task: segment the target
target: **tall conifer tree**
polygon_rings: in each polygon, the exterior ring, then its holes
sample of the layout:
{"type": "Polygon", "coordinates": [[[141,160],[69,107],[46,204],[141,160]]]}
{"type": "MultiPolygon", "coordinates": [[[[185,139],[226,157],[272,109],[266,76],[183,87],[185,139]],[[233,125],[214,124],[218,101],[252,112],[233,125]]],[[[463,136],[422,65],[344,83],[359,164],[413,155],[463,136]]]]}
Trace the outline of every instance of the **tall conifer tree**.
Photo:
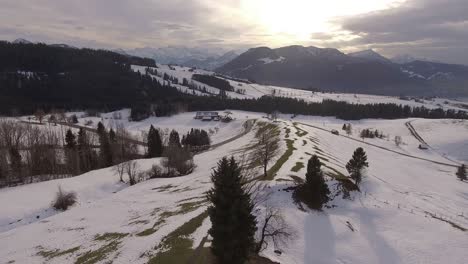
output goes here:
{"type": "Polygon", "coordinates": [[[367,156],[363,148],[359,147],[360,148],[357,148],[353,154],[352,159],[347,163],[346,167],[352,179],[354,179],[356,184],[359,185],[362,180],[362,171],[364,167],[368,167],[369,165],[367,161],[367,156]]]}
{"type": "Polygon", "coordinates": [[[253,209],[253,204],[251,200],[250,194],[245,191],[243,187],[243,179],[241,173],[241,169],[234,158],[228,159],[224,158],[220,160],[217,167],[213,172],[211,178],[214,186],[208,193],[208,198],[211,204],[208,210],[212,226],[209,233],[213,238],[212,245],[212,252],[218,258],[218,263],[229,264],[244,264],[248,258],[250,253],[254,250],[255,242],[254,237],[256,230],[256,222],[255,217],[252,213],[253,209]]]}

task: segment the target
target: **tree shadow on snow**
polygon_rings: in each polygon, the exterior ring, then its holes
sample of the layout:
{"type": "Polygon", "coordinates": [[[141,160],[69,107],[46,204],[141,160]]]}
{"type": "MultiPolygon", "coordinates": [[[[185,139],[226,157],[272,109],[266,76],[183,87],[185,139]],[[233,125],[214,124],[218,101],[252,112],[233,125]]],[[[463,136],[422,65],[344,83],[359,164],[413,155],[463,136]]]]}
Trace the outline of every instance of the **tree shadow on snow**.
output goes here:
{"type": "Polygon", "coordinates": [[[318,212],[312,212],[307,215],[304,228],[304,238],[305,242],[304,247],[304,263],[324,264],[335,263],[335,234],[329,216],[326,214],[318,212]]]}
{"type": "Polygon", "coordinates": [[[369,245],[374,251],[375,255],[378,259],[377,263],[384,264],[389,263],[387,264],[401,263],[401,260],[398,254],[394,249],[378,232],[376,228],[375,220],[376,216],[374,212],[367,208],[361,208],[359,209],[355,208],[356,213],[360,215],[359,219],[361,220],[361,226],[366,228],[361,228],[361,234],[367,238],[369,245]]]}

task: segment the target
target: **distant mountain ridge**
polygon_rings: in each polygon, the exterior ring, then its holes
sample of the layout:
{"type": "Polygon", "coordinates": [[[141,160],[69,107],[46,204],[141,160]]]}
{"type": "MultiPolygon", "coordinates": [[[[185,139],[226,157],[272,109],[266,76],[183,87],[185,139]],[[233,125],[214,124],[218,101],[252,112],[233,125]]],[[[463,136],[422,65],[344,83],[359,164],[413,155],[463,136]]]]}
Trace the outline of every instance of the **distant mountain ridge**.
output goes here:
{"type": "Polygon", "coordinates": [[[274,85],[305,89],[340,92],[379,94],[388,95],[432,95],[449,96],[468,95],[468,66],[456,65],[416,60],[402,64],[398,64],[372,50],[368,50],[346,54],[336,49],[299,46],[295,45],[274,49],[263,47],[253,48],[242,54],[233,60],[216,69],[217,72],[237,78],[248,79],[263,84],[274,85]]]}
{"type": "Polygon", "coordinates": [[[175,64],[184,66],[201,68],[209,70],[212,70],[225,64],[239,55],[239,53],[235,51],[230,51],[226,52],[221,50],[214,50],[197,48],[193,48],[174,46],[168,46],[170,47],[156,48],[147,47],[143,48],[138,48],[131,50],[115,50],[119,53],[141,57],[153,58],[157,63],[166,64],[175,64]]]}
{"type": "Polygon", "coordinates": [[[373,49],[368,49],[370,50],[366,50],[350,53],[347,55],[355,58],[359,58],[367,60],[376,61],[386,63],[391,63],[393,62],[389,59],[372,50],[373,49]]]}

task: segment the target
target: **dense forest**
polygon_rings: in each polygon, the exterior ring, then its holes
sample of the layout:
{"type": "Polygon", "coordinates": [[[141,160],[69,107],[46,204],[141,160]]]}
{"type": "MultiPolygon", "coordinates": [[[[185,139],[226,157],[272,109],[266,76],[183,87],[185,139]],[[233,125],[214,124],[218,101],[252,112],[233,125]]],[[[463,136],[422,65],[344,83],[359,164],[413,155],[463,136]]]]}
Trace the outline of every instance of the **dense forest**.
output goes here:
{"type": "Polygon", "coordinates": [[[205,84],[219,89],[225,91],[234,91],[234,89],[230,84],[229,82],[223,79],[218,78],[214,76],[209,75],[195,74],[192,77],[192,79],[200,82],[205,84]]]}
{"type": "Polygon", "coordinates": [[[175,88],[165,87],[151,78],[132,71],[130,67],[133,64],[148,66],[155,66],[154,60],[124,56],[111,51],[54,47],[43,44],[14,44],[6,42],[0,42],[0,104],[0,114],[29,114],[40,108],[47,111],[53,108],[70,109],[83,109],[96,108],[102,110],[110,110],[147,102],[162,102],[168,98],[177,97],[179,93],[175,88]]]}

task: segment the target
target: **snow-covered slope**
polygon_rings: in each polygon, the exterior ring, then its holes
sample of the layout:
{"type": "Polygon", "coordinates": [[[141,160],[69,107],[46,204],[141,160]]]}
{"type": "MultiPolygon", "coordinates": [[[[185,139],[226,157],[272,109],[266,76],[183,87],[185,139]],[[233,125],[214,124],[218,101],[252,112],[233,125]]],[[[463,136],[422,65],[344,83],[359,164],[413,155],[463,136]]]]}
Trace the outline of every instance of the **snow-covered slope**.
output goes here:
{"type": "MultiPolygon", "coordinates": [[[[364,120],[351,122],[353,128],[350,137],[333,135],[329,130],[336,129],[340,131],[344,121],[332,118],[299,116],[292,120],[285,114],[275,123],[280,129],[280,155],[286,152],[288,139],[292,144],[292,154],[279,169],[272,181],[263,181],[273,193],[261,207],[268,204],[280,209],[294,235],[287,243],[277,248],[271,242],[262,255],[283,264],[312,263],[409,263],[464,263],[468,256],[467,248],[468,208],[466,196],[468,185],[457,180],[455,176],[457,161],[466,161],[458,152],[458,145],[468,142],[465,122],[445,120],[406,119],[400,120],[364,120]],[[300,209],[287,189],[294,186],[291,175],[305,179],[305,168],[293,170],[297,163],[306,164],[311,154],[317,154],[321,159],[328,184],[335,197],[322,212],[300,209]],[[353,192],[350,199],[343,199],[335,177],[347,177],[345,165],[357,147],[364,147],[370,163],[359,192],[353,192]],[[359,139],[359,132],[365,128],[378,129],[384,133],[385,139],[359,139]],[[419,142],[408,129],[406,122],[411,122],[417,131],[434,149],[422,150],[418,148],[419,142]],[[403,144],[397,147],[392,140],[396,136],[402,136],[403,144]],[[282,250],[282,255],[274,253],[275,248],[282,250]],[[441,137],[441,132],[451,136],[441,137]]],[[[233,155],[239,158],[255,138],[255,130],[235,140],[194,157],[197,167],[193,173],[187,176],[169,179],[154,179],[130,187],[118,183],[118,178],[111,168],[94,171],[73,178],[4,189],[0,189],[0,215],[3,222],[25,217],[31,224],[17,224],[0,230],[0,259],[7,263],[71,263],[88,260],[94,256],[99,263],[146,263],[163,250],[172,250],[171,246],[163,249],[158,246],[167,245],[166,237],[183,231],[191,249],[208,247],[209,243],[202,242],[210,226],[209,219],[203,214],[207,206],[204,200],[205,193],[211,186],[210,179],[211,171],[221,157],[233,155]],[[79,204],[64,213],[40,213],[48,207],[58,185],[78,193],[79,204]],[[201,219],[198,225],[192,226],[193,219],[201,219]]],[[[137,131],[151,123],[187,129],[195,125],[188,116],[180,115],[172,118],[144,121],[139,124],[124,123],[130,130],[137,131]]],[[[256,119],[263,122],[270,122],[259,113],[233,111],[237,120],[256,119]]],[[[159,159],[137,160],[142,170],[159,163],[159,159]]],[[[238,132],[228,126],[220,129],[226,129],[234,135],[238,132]]],[[[202,263],[191,251],[194,263],[202,263]]]]}

